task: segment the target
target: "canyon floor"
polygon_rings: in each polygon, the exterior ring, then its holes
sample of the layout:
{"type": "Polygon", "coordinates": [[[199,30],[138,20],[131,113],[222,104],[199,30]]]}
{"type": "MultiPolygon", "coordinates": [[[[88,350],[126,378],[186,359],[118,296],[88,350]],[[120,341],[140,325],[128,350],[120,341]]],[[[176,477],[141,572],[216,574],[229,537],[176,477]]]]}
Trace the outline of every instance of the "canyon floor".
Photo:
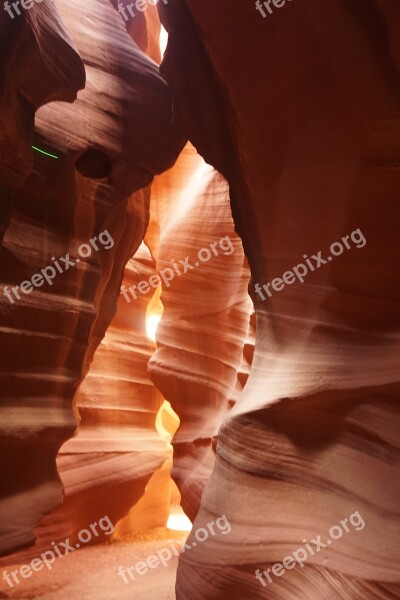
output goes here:
{"type": "MultiPolygon", "coordinates": [[[[118,566],[129,567],[168,546],[168,540],[181,540],[186,538],[187,534],[182,535],[178,532],[156,530],[150,540],[148,535],[144,540],[136,540],[87,547],[73,553],[68,554],[54,563],[53,569],[35,573],[28,579],[10,589],[2,578],[1,585],[0,598],[47,600],[69,600],[74,597],[83,600],[133,600],[159,600],[161,589],[163,600],[175,600],[175,583],[178,557],[173,556],[166,567],[160,566],[144,575],[136,575],[136,580],[125,584],[118,572],[118,566]]],[[[8,572],[19,567],[17,566],[6,567],[8,572]]]]}

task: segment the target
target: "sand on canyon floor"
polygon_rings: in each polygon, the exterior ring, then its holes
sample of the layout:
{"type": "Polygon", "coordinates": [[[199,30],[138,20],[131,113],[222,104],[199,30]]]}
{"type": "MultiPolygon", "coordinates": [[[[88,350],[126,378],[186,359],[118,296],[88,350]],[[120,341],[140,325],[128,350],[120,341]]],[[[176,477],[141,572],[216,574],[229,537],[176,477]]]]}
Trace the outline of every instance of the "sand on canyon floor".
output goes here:
{"type": "MultiPolygon", "coordinates": [[[[140,561],[145,561],[147,557],[164,548],[168,548],[170,541],[184,541],[188,534],[164,530],[153,534],[153,539],[146,538],[85,547],[56,560],[51,571],[45,567],[39,572],[34,572],[28,580],[19,576],[21,583],[11,589],[3,578],[3,571],[0,569],[0,598],[47,600],[70,600],[74,598],[81,600],[144,600],[175,600],[175,585],[178,557],[173,555],[166,568],[162,564],[143,575],[136,575],[135,581],[130,581],[127,585],[118,573],[118,567],[121,565],[127,568],[140,561]]],[[[8,573],[22,565],[9,565],[7,569],[8,573]]]]}

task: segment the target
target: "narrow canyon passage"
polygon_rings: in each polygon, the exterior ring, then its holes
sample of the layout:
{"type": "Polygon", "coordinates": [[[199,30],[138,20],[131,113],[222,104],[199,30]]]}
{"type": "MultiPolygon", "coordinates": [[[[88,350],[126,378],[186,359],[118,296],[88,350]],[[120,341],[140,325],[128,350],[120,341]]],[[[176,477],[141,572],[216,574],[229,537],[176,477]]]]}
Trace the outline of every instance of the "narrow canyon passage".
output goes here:
{"type": "Polygon", "coordinates": [[[400,600],[399,536],[400,212],[400,5],[398,0],[217,0],[23,0],[1,3],[0,36],[0,598],[191,600],[400,600]]]}

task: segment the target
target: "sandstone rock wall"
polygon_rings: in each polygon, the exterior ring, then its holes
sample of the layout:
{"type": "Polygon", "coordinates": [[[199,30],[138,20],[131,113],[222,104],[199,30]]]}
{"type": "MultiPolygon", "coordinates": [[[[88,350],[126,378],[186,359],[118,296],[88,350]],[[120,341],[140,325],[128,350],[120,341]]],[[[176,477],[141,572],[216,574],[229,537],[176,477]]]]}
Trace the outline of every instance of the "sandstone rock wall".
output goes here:
{"type": "Polygon", "coordinates": [[[1,57],[0,72],[1,89],[0,104],[0,151],[1,155],[0,170],[1,195],[0,212],[0,242],[8,225],[12,209],[13,196],[32,170],[32,155],[31,140],[33,132],[35,111],[42,105],[55,100],[71,101],[75,100],[78,90],[85,86],[85,73],[82,61],[58,14],[53,3],[47,3],[39,10],[36,6],[13,20],[3,9],[0,14],[0,53],[1,57]]]}
{"type": "Polygon", "coordinates": [[[253,292],[257,316],[257,341],[251,375],[241,397],[221,427],[215,470],[204,492],[195,528],[224,513],[232,523],[231,534],[214,538],[181,557],[176,595],[179,599],[265,597],[266,592],[271,598],[391,598],[399,596],[399,563],[394,549],[399,530],[398,416],[399,384],[399,206],[398,202],[399,102],[399,5],[393,0],[376,0],[360,4],[328,0],[315,2],[295,0],[264,19],[250,4],[222,0],[214,4],[191,0],[183,4],[173,0],[163,9],[163,20],[170,34],[169,48],[163,67],[188,137],[208,162],[212,164],[228,179],[233,215],[250,264],[254,284],[270,282],[321,250],[326,259],[331,244],[359,228],[368,242],[361,248],[352,247],[308,275],[304,282],[291,285],[263,300],[253,292]],[[289,570],[266,591],[254,576],[254,569],[271,567],[308,540],[322,534],[357,509],[365,519],[366,528],[343,538],[309,559],[303,569],[289,570]]]}
{"type": "MultiPolygon", "coordinates": [[[[146,57],[131,40],[112,6],[105,0],[81,3],[69,0],[59,3],[61,16],[54,12],[40,31],[39,12],[29,12],[40,32],[35,37],[30,33],[20,52],[28,73],[32,59],[35,86],[32,92],[31,111],[48,100],[72,100],[78,87],[82,87],[82,58],[86,73],[86,86],[74,104],[51,102],[37,111],[33,144],[56,155],[57,160],[35,152],[32,173],[16,196],[10,219],[5,218],[6,226],[0,264],[2,285],[15,286],[68,252],[75,260],[78,247],[103,231],[108,231],[114,243],[108,250],[104,247],[57,277],[52,285],[44,285],[12,304],[2,295],[0,313],[3,342],[1,346],[3,442],[1,448],[2,480],[1,552],[7,552],[35,541],[33,531],[41,517],[62,501],[62,489],[55,462],[59,447],[74,433],[76,422],[72,402],[78,387],[89,368],[93,355],[114,315],[125,264],[142,241],[148,219],[148,195],[135,191],[147,186],[154,175],[172,165],[184,142],[175,131],[171,115],[171,98],[155,64],[146,57]],[[68,65],[68,73],[63,72],[64,60],[48,57],[62,53],[68,65]],[[39,52],[43,63],[33,61],[35,51],[39,52]],[[34,97],[38,89],[44,90],[42,96],[34,97]],[[66,30],[77,49],[67,40],[66,30]],[[54,70],[54,82],[47,78],[54,70]]],[[[29,133],[22,148],[27,155],[29,133]]],[[[17,169],[25,176],[27,168],[23,165],[17,169]]],[[[13,87],[10,83],[5,93],[12,94],[13,87]]],[[[17,105],[12,116],[23,109],[17,105]]],[[[154,465],[161,459],[153,454],[154,465]]]]}
{"type": "Polygon", "coordinates": [[[173,440],[174,450],[173,476],[182,494],[182,505],[187,515],[193,520],[197,513],[202,492],[214,465],[213,439],[217,436],[220,425],[228,410],[228,402],[232,397],[243,355],[243,348],[248,328],[251,303],[247,293],[248,273],[240,240],[234,231],[229,205],[227,184],[222,176],[203,163],[197,169],[175,209],[172,217],[161,233],[158,263],[159,272],[176,264],[183,273],[164,283],[161,298],[165,309],[157,334],[158,348],[148,364],[153,380],[179,416],[181,425],[173,440]],[[210,253],[209,260],[202,261],[200,257],[207,258],[207,248],[210,253]],[[214,242],[216,255],[209,249],[214,242]],[[184,265],[185,257],[190,268],[184,265]]]}

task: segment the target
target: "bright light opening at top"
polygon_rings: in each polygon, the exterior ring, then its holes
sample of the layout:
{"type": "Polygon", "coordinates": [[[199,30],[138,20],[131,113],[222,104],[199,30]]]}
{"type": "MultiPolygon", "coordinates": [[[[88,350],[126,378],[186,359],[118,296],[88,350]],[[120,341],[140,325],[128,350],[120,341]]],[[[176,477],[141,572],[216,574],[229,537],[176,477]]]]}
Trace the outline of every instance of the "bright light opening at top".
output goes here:
{"type": "Polygon", "coordinates": [[[162,59],[163,57],[167,46],[168,38],[168,34],[164,27],[161,24],[161,28],[159,41],[161,56],[162,59]]]}

